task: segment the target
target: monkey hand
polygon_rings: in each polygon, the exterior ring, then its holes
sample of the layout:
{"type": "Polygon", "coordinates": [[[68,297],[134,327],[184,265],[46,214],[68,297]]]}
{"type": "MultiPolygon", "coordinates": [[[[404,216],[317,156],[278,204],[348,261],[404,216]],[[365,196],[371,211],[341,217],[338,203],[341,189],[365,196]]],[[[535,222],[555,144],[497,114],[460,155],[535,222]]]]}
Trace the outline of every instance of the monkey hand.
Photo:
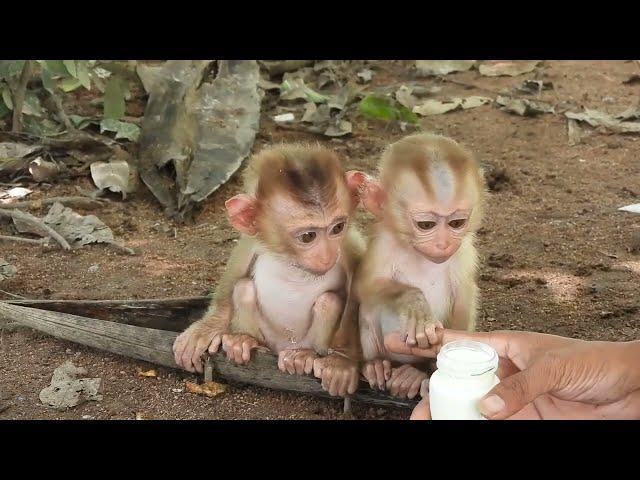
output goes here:
{"type": "Polygon", "coordinates": [[[362,373],[372,389],[385,390],[387,381],[391,378],[391,373],[392,371],[391,364],[388,360],[378,359],[365,362],[362,368],[362,373]]]}
{"type": "Polygon", "coordinates": [[[413,399],[421,391],[423,383],[427,378],[427,374],[408,364],[406,364],[392,370],[391,375],[385,386],[392,396],[403,398],[413,399]]]}
{"type": "Polygon", "coordinates": [[[215,322],[203,320],[195,323],[178,336],[173,345],[174,358],[177,365],[190,372],[203,373],[203,365],[202,356],[207,351],[212,354],[217,352],[221,344],[223,329],[215,322]]]}
{"type": "Polygon", "coordinates": [[[331,396],[340,396],[344,397],[348,394],[353,394],[358,387],[359,377],[357,362],[336,353],[333,353],[327,356],[316,358],[313,364],[313,369],[315,377],[321,379],[323,389],[329,392],[331,396]]]}
{"type": "Polygon", "coordinates": [[[236,363],[242,365],[248,364],[251,358],[251,351],[260,347],[258,340],[251,336],[246,334],[226,334],[222,336],[222,349],[226,352],[228,360],[232,360],[236,363]]]}
{"type": "Polygon", "coordinates": [[[319,357],[313,349],[287,349],[279,352],[278,357],[278,368],[282,371],[291,374],[296,374],[300,375],[307,374],[311,374],[313,371],[314,360],[319,357]]]}
{"type": "Polygon", "coordinates": [[[439,343],[439,338],[436,329],[443,328],[443,324],[433,318],[430,307],[421,291],[417,289],[410,289],[401,294],[396,300],[395,305],[397,314],[404,325],[404,329],[401,333],[408,346],[417,346],[426,349],[439,343]]]}

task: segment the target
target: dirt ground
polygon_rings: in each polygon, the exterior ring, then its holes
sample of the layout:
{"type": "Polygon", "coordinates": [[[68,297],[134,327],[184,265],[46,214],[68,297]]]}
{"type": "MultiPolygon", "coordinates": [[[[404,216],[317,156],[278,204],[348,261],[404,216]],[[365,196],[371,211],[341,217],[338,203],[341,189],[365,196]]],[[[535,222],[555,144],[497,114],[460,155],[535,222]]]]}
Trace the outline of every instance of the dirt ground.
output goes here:
{"type": "MultiPolygon", "coordinates": [[[[482,298],[478,329],[523,329],[589,339],[625,341],[640,338],[640,256],[634,252],[640,233],[640,216],[616,211],[619,206],[640,202],[640,144],[637,136],[611,135],[595,131],[576,146],[568,146],[566,118],[560,114],[524,118],[487,106],[423,118],[423,129],[453,137],[473,150],[490,169],[491,191],[485,223],[477,241],[482,258],[480,284],[482,298]]],[[[137,368],[149,369],[150,365],[51,338],[27,329],[0,329],[0,419],[135,419],[137,414],[156,419],[342,419],[341,403],[250,387],[231,387],[224,395],[211,399],[184,392],[185,382],[195,376],[159,367],[158,378],[139,378],[137,368]],[[103,378],[103,401],[86,403],[63,413],[41,405],[38,393],[49,384],[53,370],[68,358],[88,369],[88,376],[103,378]]],[[[166,219],[154,198],[144,188],[123,202],[115,194],[113,203],[95,212],[129,246],[140,252],[132,258],[96,244],[68,252],[9,242],[0,243],[0,255],[18,268],[17,276],[0,284],[2,290],[29,298],[72,299],[121,299],[202,295],[214,290],[227,256],[238,236],[225,221],[223,201],[240,190],[238,174],[207,200],[193,225],[177,225],[166,219]]],[[[578,109],[582,106],[617,113],[639,101],[640,84],[622,84],[630,75],[640,73],[637,63],[617,61],[546,61],[542,79],[553,82],[554,89],[542,92],[540,99],[578,109]]],[[[303,140],[319,141],[342,154],[346,167],[372,171],[383,146],[405,135],[398,128],[362,119],[353,120],[354,135],[333,139],[279,127],[271,119],[272,111],[265,111],[254,150],[278,141],[303,140]]],[[[480,95],[495,97],[496,92],[514,87],[535,74],[487,79],[472,71],[447,75],[457,82],[473,84],[473,88],[434,79],[423,79],[424,85],[442,84],[438,97],[480,95]]],[[[372,62],[376,69],[373,85],[398,84],[413,79],[408,62],[372,62]]],[[[407,419],[410,411],[354,405],[355,419],[407,419]]],[[[46,191],[41,188],[29,198],[76,193],[76,186],[92,190],[89,177],[59,182],[46,191]]],[[[369,218],[360,213],[361,225],[369,225],[369,218]]],[[[8,233],[8,225],[0,226],[0,233],[8,233]]],[[[11,298],[0,292],[0,299],[11,298]]]]}

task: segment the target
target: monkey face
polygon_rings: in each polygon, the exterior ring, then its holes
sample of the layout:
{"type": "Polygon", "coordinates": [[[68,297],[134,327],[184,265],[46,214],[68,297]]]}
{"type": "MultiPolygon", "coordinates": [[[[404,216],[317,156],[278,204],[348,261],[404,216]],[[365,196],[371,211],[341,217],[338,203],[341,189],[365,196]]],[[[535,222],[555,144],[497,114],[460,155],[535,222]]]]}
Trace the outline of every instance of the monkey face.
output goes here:
{"type": "Polygon", "coordinates": [[[338,261],[340,254],[340,248],[347,230],[351,204],[350,198],[345,191],[345,195],[339,195],[337,201],[323,207],[303,205],[293,199],[285,196],[276,196],[269,201],[269,209],[271,221],[278,228],[266,229],[262,228],[262,237],[267,240],[271,247],[290,257],[291,261],[298,267],[315,275],[322,275],[329,271],[338,261]]]}
{"type": "Polygon", "coordinates": [[[464,237],[469,231],[469,227],[472,211],[467,200],[446,205],[437,204],[428,206],[416,205],[407,210],[406,218],[408,224],[406,229],[410,242],[418,252],[434,263],[443,263],[456,253],[464,237]]]}

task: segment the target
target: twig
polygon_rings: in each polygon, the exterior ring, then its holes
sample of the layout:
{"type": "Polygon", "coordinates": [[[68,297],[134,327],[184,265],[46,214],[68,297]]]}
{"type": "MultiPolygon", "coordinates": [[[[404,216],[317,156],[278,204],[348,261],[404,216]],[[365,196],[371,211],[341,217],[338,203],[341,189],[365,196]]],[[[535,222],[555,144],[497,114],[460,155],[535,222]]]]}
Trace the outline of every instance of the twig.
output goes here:
{"type": "Polygon", "coordinates": [[[46,242],[46,238],[37,239],[33,239],[21,237],[12,236],[0,235],[0,240],[8,241],[12,241],[25,243],[42,245],[46,242]]]}
{"type": "Polygon", "coordinates": [[[109,242],[108,244],[117,250],[128,254],[131,255],[136,255],[136,252],[132,249],[116,242],[109,242]]]}
{"type": "Polygon", "coordinates": [[[100,200],[79,196],[71,196],[67,197],[52,197],[39,200],[25,201],[12,203],[6,205],[12,208],[19,209],[28,209],[34,206],[43,205],[49,205],[58,202],[66,206],[74,206],[80,208],[91,209],[99,207],[110,202],[107,200],[100,200]]]}
{"type": "Polygon", "coordinates": [[[2,290],[0,290],[0,293],[3,293],[9,296],[20,299],[26,299],[26,297],[19,295],[15,294],[2,290]]]}
{"type": "Polygon", "coordinates": [[[20,78],[18,84],[13,92],[13,107],[12,128],[12,132],[18,133],[22,131],[22,111],[28,82],[31,77],[32,65],[32,60],[26,60],[23,66],[20,78]]]}
{"type": "Polygon", "coordinates": [[[74,125],[66,114],[64,110],[63,104],[61,98],[53,91],[48,91],[49,94],[53,101],[56,108],[56,112],[59,118],[65,126],[68,131],[75,131],[76,129],[74,125]]]}
{"type": "Polygon", "coordinates": [[[41,220],[30,214],[17,209],[8,210],[6,209],[0,209],[0,216],[5,216],[20,220],[33,226],[34,226],[42,231],[45,231],[48,235],[59,243],[63,249],[70,250],[71,248],[68,242],[57,232],[47,225],[41,220]]]}
{"type": "Polygon", "coordinates": [[[450,83],[454,84],[468,88],[471,88],[491,93],[495,95],[502,95],[502,94],[494,90],[493,90],[473,84],[469,83],[462,82],[457,80],[446,78],[442,78],[441,81],[450,83]]]}

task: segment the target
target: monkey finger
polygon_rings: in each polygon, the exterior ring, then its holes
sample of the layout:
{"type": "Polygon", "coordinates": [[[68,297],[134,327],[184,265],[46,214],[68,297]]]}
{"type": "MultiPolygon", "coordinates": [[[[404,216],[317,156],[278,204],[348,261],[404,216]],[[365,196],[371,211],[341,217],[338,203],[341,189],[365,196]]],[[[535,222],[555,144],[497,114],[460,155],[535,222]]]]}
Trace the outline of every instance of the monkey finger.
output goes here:
{"type": "Polygon", "coordinates": [[[315,377],[318,378],[322,378],[322,374],[324,369],[324,359],[322,358],[315,358],[313,364],[313,372],[315,377]]]}
{"type": "Polygon", "coordinates": [[[293,359],[294,368],[297,375],[303,375],[305,371],[305,367],[307,355],[305,354],[308,352],[298,352],[293,359]]]}
{"type": "Polygon", "coordinates": [[[429,393],[429,378],[425,378],[421,383],[420,388],[420,394],[422,398],[427,398],[429,393]]]}
{"type": "Polygon", "coordinates": [[[404,365],[397,369],[396,377],[394,377],[392,372],[392,377],[388,383],[387,381],[387,387],[390,393],[394,396],[401,396],[401,387],[406,378],[411,374],[410,368],[413,368],[408,365],[404,365]],[[402,368],[404,367],[409,367],[409,368],[402,368]]]}
{"type": "Polygon", "coordinates": [[[416,333],[416,337],[417,347],[425,349],[429,347],[430,343],[427,334],[423,331],[417,331],[416,333]]]}
{"type": "Polygon", "coordinates": [[[414,346],[416,345],[416,319],[414,315],[409,315],[406,320],[407,327],[406,330],[407,335],[406,340],[407,345],[414,346]]]}
{"type": "Polygon", "coordinates": [[[242,359],[244,364],[246,364],[250,361],[251,357],[251,351],[253,347],[253,342],[251,341],[244,341],[242,344],[242,359]]]}
{"type": "Polygon", "coordinates": [[[305,362],[304,369],[304,373],[308,375],[312,373],[313,371],[313,367],[316,356],[314,355],[310,355],[306,357],[305,362]]]}
{"type": "Polygon", "coordinates": [[[384,367],[382,363],[383,362],[377,361],[375,363],[375,370],[377,385],[379,390],[384,390],[385,388],[385,376],[384,367]]]}
{"type": "Polygon", "coordinates": [[[221,344],[221,335],[217,334],[213,338],[209,346],[208,351],[209,353],[213,355],[213,354],[217,353],[220,348],[221,344]]]}
{"type": "Polygon", "coordinates": [[[322,380],[322,386],[325,391],[329,392],[330,390],[330,384],[332,377],[331,373],[330,368],[326,368],[328,369],[324,369],[321,376],[322,380]]]}
{"type": "Polygon", "coordinates": [[[418,394],[420,390],[423,379],[423,377],[419,375],[416,375],[416,377],[414,377],[412,382],[408,390],[407,397],[407,398],[411,399],[415,398],[418,394]]]}
{"type": "Polygon", "coordinates": [[[383,360],[382,364],[383,364],[384,375],[385,381],[388,380],[391,376],[391,370],[392,370],[391,366],[391,362],[388,360],[383,360]]]}
{"type": "Polygon", "coordinates": [[[342,379],[342,376],[339,371],[334,371],[330,377],[329,390],[330,396],[339,396],[340,387],[342,379]]]}
{"type": "Polygon", "coordinates": [[[181,364],[183,368],[190,372],[195,372],[195,368],[192,362],[193,354],[195,349],[195,345],[189,343],[184,350],[181,359],[181,364]]]}
{"type": "Polygon", "coordinates": [[[286,370],[284,364],[284,351],[280,351],[278,354],[278,369],[283,372],[287,371],[286,370]]]}
{"type": "Polygon", "coordinates": [[[350,395],[356,392],[357,389],[359,384],[359,376],[358,371],[357,369],[353,369],[349,371],[348,382],[347,393],[350,395]]]}
{"type": "Polygon", "coordinates": [[[430,345],[437,345],[439,340],[438,338],[438,334],[436,330],[437,326],[435,323],[430,323],[430,324],[426,326],[425,331],[428,341],[430,345]]]}
{"type": "Polygon", "coordinates": [[[233,349],[233,355],[234,361],[238,364],[243,364],[243,346],[242,341],[237,341],[233,346],[232,351],[233,349]]]}
{"type": "Polygon", "coordinates": [[[349,394],[349,392],[351,385],[352,373],[350,369],[347,369],[343,372],[342,377],[342,381],[339,393],[340,396],[345,397],[349,394]]]}
{"type": "Polygon", "coordinates": [[[369,384],[371,389],[377,388],[377,383],[374,364],[368,362],[364,365],[362,369],[362,373],[364,377],[369,384]]]}

